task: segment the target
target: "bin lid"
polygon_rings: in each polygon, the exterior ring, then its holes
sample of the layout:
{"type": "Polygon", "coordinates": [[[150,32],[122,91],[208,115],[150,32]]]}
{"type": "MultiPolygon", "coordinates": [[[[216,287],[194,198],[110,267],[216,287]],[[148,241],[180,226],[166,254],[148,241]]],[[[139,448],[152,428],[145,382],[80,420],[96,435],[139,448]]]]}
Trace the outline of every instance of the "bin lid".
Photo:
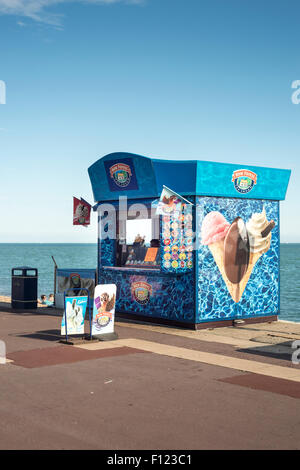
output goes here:
{"type": "Polygon", "coordinates": [[[19,267],[15,267],[11,269],[18,270],[25,270],[23,269],[30,270],[37,270],[37,268],[35,268],[28,266],[23,266],[19,267]]]}

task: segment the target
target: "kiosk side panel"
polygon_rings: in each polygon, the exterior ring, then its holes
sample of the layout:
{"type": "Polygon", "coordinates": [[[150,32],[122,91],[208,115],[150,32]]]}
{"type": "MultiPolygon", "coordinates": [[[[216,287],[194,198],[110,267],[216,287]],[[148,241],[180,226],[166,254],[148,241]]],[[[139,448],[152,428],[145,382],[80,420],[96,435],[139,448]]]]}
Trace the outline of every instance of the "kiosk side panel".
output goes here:
{"type": "Polygon", "coordinates": [[[279,315],[279,201],[213,197],[197,197],[197,235],[198,239],[197,262],[198,267],[197,286],[197,295],[198,305],[196,323],[212,321],[279,315]],[[239,247],[237,241],[229,243],[229,235],[225,238],[233,226],[233,222],[238,217],[242,219],[240,226],[247,230],[249,242],[249,259],[240,270],[240,281],[231,277],[229,261],[233,264],[233,270],[239,262],[239,247]],[[273,226],[268,235],[265,230],[266,226],[273,226]]]}
{"type": "Polygon", "coordinates": [[[117,293],[116,312],[133,315],[156,318],[167,320],[195,324],[194,290],[195,286],[193,273],[177,276],[173,275],[164,275],[160,273],[143,272],[138,270],[131,271],[102,269],[100,272],[100,283],[115,283],[117,286],[117,293]]]}

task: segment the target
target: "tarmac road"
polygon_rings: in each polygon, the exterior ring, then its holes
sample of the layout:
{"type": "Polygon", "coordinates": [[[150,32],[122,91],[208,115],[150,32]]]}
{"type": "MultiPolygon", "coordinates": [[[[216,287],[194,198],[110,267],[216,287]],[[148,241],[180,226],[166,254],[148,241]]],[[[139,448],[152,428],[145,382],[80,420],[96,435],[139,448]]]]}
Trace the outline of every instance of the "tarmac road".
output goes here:
{"type": "MultiPolygon", "coordinates": [[[[93,352],[59,343],[56,334],[60,324],[60,317],[48,315],[20,315],[4,312],[0,314],[0,338],[6,342],[8,358],[16,361],[0,366],[0,449],[175,449],[300,449],[300,383],[256,374],[202,362],[174,357],[159,353],[159,347],[164,344],[200,351],[216,351],[220,356],[249,359],[249,353],[238,351],[236,347],[224,344],[179,336],[139,328],[135,325],[117,324],[116,330],[120,338],[152,342],[158,353],[123,345],[117,342],[101,343],[102,351],[93,352]]],[[[281,366],[291,370],[291,363],[281,358],[254,356],[250,358],[255,363],[281,366]]],[[[293,368],[298,374],[299,366],[293,368]]]]}

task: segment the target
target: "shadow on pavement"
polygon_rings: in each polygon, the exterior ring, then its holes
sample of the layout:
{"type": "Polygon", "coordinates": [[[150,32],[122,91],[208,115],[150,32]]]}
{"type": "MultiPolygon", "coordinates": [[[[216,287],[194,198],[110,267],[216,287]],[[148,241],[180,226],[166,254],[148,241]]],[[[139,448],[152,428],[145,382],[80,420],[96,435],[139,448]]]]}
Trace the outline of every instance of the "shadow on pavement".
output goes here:
{"type": "Polygon", "coordinates": [[[246,354],[252,355],[256,355],[261,356],[270,357],[283,360],[291,361],[291,356],[294,351],[291,346],[291,341],[287,341],[279,344],[262,346],[259,346],[251,348],[240,348],[236,350],[246,354]]]}
{"type": "Polygon", "coordinates": [[[50,330],[44,330],[35,332],[27,333],[22,333],[12,334],[11,336],[27,338],[43,340],[48,341],[58,341],[62,338],[60,330],[54,329],[50,330]]]}

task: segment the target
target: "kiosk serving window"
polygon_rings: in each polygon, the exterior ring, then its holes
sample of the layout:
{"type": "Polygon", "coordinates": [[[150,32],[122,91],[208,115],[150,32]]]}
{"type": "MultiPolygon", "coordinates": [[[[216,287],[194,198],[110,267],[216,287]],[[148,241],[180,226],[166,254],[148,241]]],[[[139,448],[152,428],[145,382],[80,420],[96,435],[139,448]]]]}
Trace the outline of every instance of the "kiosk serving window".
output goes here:
{"type": "Polygon", "coordinates": [[[126,220],[126,245],[133,245],[137,239],[143,241],[144,245],[149,247],[151,242],[152,236],[152,219],[134,219],[132,220],[126,220]]]}
{"type": "Polygon", "coordinates": [[[117,237],[117,243],[116,266],[132,268],[159,268],[160,260],[159,221],[157,217],[152,218],[150,217],[144,218],[128,216],[126,218],[122,217],[118,224],[117,237]]]}

